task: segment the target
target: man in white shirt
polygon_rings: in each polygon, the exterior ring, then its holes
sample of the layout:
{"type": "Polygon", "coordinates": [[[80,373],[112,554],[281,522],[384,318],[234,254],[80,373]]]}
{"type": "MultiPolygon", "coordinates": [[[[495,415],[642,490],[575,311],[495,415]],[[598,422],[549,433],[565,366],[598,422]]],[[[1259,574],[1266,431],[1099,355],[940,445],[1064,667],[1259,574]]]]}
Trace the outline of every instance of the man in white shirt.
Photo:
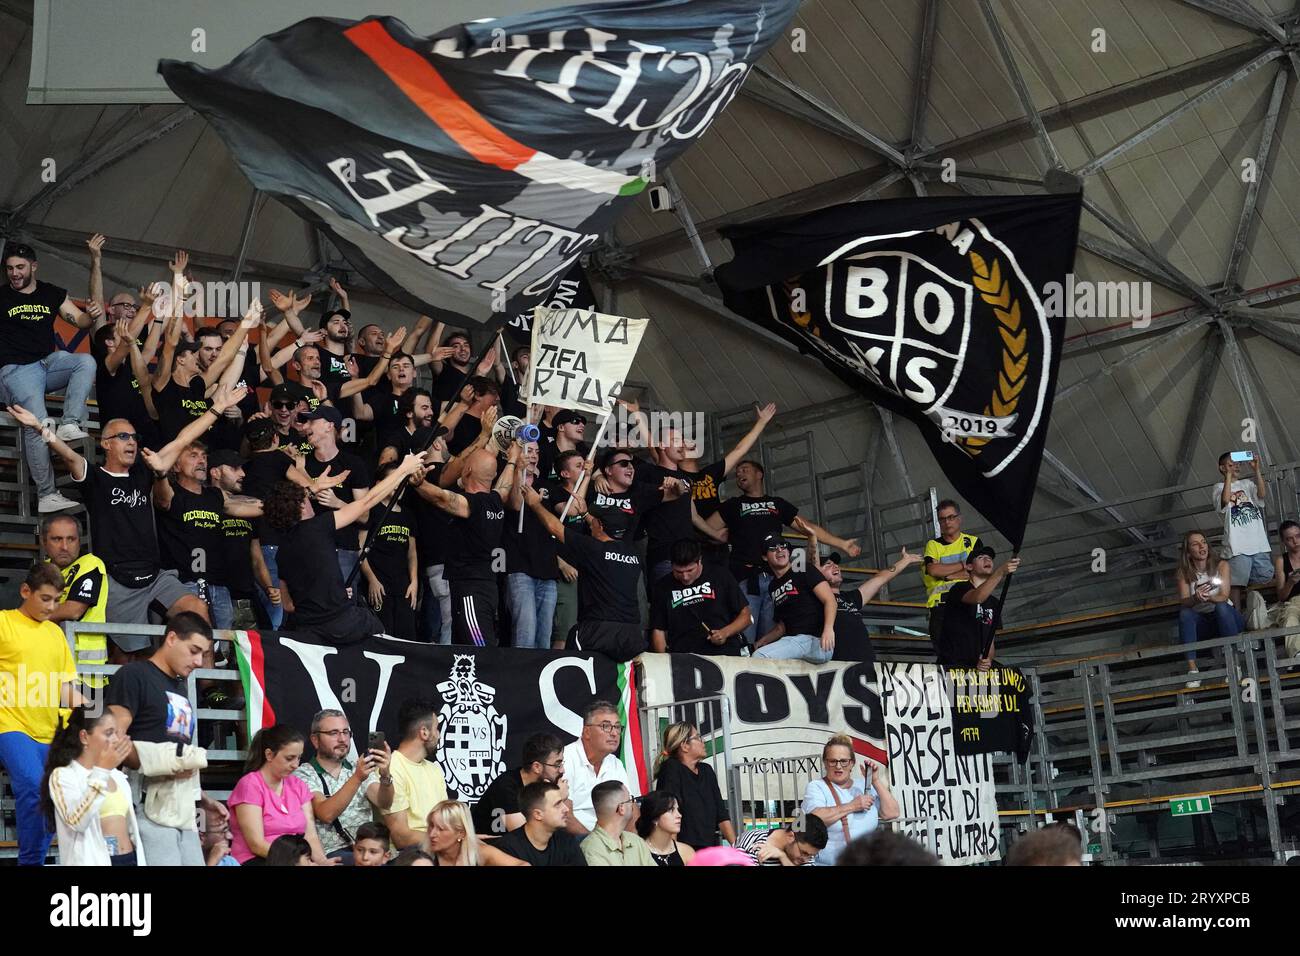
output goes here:
{"type": "Polygon", "coordinates": [[[1224,480],[1216,484],[1213,493],[1214,506],[1223,515],[1224,528],[1223,547],[1230,566],[1232,604],[1245,617],[1249,617],[1245,598],[1248,585],[1272,581],[1274,576],[1270,543],[1263,517],[1266,495],[1266,487],[1260,471],[1260,461],[1257,454],[1249,458],[1254,480],[1238,479],[1239,463],[1231,456],[1250,453],[1225,452],[1219,459],[1218,468],[1224,480]]]}
{"type": "MultiPolygon", "coordinates": [[[[569,783],[569,798],[572,810],[567,829],[576,835],[589,833],[596,826],[596,814],[592,799],[592,790],[597,784],[612,780],[625,784],[633,796],[640,796],[637,782],[629,780],[625,767],[617,756],[624,729],[615,706],[607,700],[596,700],[585,709],[582,736],[564,748],[565,776],[569,783]]],[[[639,806],[631,822],[634,827],[639,806]]]]}

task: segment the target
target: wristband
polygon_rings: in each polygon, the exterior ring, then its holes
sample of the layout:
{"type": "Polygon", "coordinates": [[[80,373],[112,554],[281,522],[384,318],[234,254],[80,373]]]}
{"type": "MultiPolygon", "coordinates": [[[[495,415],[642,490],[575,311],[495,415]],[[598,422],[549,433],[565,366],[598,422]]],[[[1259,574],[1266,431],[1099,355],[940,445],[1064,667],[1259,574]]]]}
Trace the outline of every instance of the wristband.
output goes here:
{"type": "Polygon", "coordinates": [[[389,353],[385,353],[381,355],[381,359],[387,360],[391,360],[393,354],[389,353]]]}

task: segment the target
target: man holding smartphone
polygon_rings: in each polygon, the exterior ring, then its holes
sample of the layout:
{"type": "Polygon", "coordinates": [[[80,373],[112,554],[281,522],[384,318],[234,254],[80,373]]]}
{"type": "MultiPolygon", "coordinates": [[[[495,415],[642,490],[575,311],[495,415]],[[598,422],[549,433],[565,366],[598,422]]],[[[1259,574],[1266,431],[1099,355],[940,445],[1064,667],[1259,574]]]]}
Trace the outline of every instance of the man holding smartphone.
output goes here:
{"type": "Polygon", "coordinates": [[[333,708],[317,712],[312,721],[310,739],[316,753],[312,760],[299,766],[294,773],[310,787],[318,835],[326,855],[340,859],[346,865],[352,865],[352,847],[358,827],[372,820],[372,806],[385,814],[391,805],[394,794],[393,780],[388,769],[391,751],[382,734],[372,734],[355,765],[345,759],[351,748],[352,733],[348,719],[344,713],[333,708]]]}
{"type": "Polygon", "coordinates": [[[1250,616],[1245,600],[1248,585],[1272,582],[1274,575],[1271,548],[1263,518],[1266,490],[1258,456],[1250,452],[1226,452],[1219,457],[1218,468],[1224,480],[1214,485],[1213,498],[1217,510],[1223,517],[1225,555],[1230,565],[1232,603],[1249,622],[1250,616]],[[1252,479],[1239,479],[1238,474],[1243,463],[1253,471],[1252,479]]]}

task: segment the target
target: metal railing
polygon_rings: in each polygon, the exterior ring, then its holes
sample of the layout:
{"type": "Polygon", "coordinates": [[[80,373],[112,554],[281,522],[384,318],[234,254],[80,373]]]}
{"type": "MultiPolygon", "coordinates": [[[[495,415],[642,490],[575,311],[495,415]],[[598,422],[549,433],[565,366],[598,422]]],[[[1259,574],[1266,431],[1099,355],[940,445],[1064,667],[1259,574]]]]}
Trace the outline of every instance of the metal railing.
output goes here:
{"type": "Polygon", "coordinates": [[[647,771],[650,787],[654,786],[655,766],[664,750],[664,733],[671,724],[683,722],[690,723],[698,729],[706,748],[706,761],[713,770],[727,804],[729,815],[736,830],[740,831],[740,805],[731,786],[732,749],[731,744],[731,701],[726,695],[718,694],[669,703],[641,706],[639,713],[641,722],[643,753],[647,762],[647,771]]]}

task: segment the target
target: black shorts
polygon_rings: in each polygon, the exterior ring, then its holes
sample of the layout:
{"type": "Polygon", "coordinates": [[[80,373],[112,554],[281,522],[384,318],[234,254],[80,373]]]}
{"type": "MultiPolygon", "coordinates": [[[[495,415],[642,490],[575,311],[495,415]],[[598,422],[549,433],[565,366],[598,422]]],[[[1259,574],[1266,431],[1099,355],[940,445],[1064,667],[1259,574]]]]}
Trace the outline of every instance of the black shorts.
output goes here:
{"type": "Polygon", "coordinates": [[[618,662],[631,660],[646,650],[645,636],[639,624],[586,620],[579,620],[567,644],[567,649],[603,654],[618,662]]]}
{"type": "Polygon", "coordinates": [[[497,646],[496,623],[498,604],[497,581],[493,579],[488,581],[449,581],[452,609],[452,643],[458,645],[485,646],[497,646]]]}
{"type": "Polygon", "coordinates": [[[295,620],[292,627],[319,635],[329,643],[336,645],[355,643],[373,635],[384,633],[384,627],[379,619],[369,608],[350,604],[340,609],[338,614],[325,621],[319,622],[304,622],[295,620]]]}

